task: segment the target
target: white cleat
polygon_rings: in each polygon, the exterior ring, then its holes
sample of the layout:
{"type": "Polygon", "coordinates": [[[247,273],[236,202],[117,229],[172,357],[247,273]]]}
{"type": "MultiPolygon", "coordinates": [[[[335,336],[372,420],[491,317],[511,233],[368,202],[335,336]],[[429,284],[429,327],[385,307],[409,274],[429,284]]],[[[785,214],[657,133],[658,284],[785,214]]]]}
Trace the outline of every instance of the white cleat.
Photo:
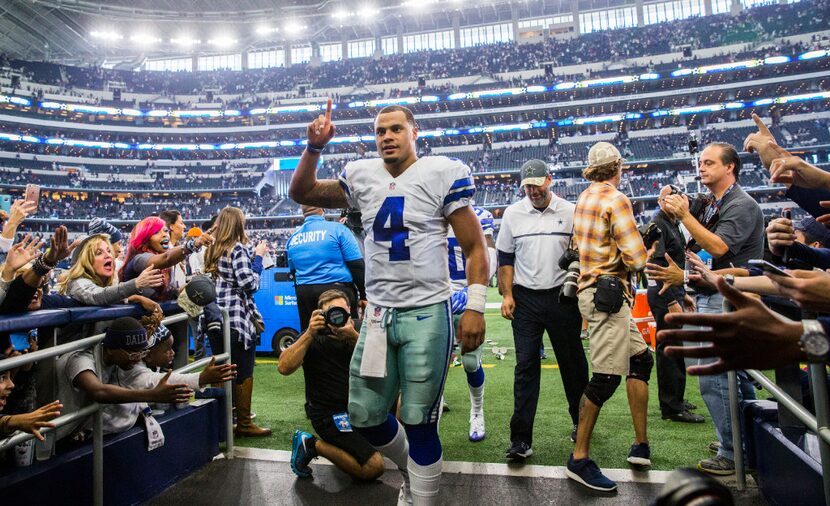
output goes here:
{"type": "Polygon", "coordinates": [[[484,417],[483,413],[477,413],[471,414],[470,419],[469,440],[473,442],[477,442],[482,440],[486,437],[484,417]]]}

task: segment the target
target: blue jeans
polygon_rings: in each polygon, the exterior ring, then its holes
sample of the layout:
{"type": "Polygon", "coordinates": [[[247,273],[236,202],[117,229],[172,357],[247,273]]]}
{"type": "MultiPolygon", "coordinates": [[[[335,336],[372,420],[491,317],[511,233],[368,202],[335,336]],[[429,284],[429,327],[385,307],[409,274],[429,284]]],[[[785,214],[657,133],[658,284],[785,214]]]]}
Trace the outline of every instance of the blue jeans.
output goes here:
{"type": "MultiPolygon", "coordinates": [[[[726,373],[699,377],[699,384],[700,392],[714,424],[720,447],[718,455],[734,461],[734,451],[732,441],[732,430],[729,403],[728,378],[726,373]]],[[[723,296],[718,293],[711,295],[696,295],[697,311],[701,313],[722,313],[723,296]]],[[[738,371],[738,401],[756,399],[755,390],[744,371],[738,371]]],[[[716,359],[687,359],[687,366],[709,363],[716,359]]],[[[695,346],[694,342],[685,344],[695,346]]]]}

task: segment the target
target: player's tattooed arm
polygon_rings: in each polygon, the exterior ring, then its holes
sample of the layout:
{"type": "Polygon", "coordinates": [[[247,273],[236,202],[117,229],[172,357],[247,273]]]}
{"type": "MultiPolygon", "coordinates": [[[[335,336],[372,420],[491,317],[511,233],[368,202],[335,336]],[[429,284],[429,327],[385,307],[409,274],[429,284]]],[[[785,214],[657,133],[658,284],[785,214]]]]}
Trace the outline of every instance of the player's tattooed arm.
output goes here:
{"type": "Polygon", "coordinates": [[[317,180],[313,187],[303,195],[294,199],[299,203],[323,208],[332,209],[347,208],[349,205],[344,192],[338,181],[330,180],[317,180]]]}

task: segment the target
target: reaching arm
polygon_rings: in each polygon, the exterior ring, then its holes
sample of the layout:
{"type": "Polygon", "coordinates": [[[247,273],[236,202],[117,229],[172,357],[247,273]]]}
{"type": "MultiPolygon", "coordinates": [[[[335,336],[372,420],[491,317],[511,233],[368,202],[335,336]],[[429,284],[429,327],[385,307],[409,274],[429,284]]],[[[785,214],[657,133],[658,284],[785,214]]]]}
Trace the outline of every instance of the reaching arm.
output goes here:
{"type": "Polygon", "coordinates": [[[86,305],[106,305],[120,303],[125,299],[138,292],[135,279],[110,286],[104,287],[99,286],[89,279],[85,278],[79,278],[69,283],[67,295],[79,302],[86,305]]]}
{"type": "Polygon", "coordinates": [[[167,383],[170,373],[164,376],[155,388],[149,389],[133,390],[115,385],[102,383],[93,371],[85,370],[78,374],[73,381],[74,386],[85,392],[96,402],[106,404],[145,402],[163,402],[167,403],[186,402],[193,392],[185,385],[173,385],[167,383]]]}

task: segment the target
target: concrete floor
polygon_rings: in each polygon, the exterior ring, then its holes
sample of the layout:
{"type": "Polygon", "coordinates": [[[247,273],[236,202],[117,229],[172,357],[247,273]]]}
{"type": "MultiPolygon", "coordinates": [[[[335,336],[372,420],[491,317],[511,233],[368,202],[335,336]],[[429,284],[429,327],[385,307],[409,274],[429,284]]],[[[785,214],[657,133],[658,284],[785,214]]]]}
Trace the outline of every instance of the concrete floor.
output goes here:
{"type": "MultiPolygon", "coordinates": [[[[375,506],[396,504],[401,478],[395,469],[389,469],[379,480],[369,483],[357,483],[322,458],[312,464],[314,479],[297,479],[290,469],[288,452],[239,448],[233,461],[219,458],[167,490],[148,503],[155,506],[188,504],[231,505],[344,505],[375,506]]],[[[514,505],[519,506],[544,505],[642,505],[649,504],[658,494],[669,472],[634,473],[628,470],[606,470],[607,475],[618,482],[618,491],[614,494],[592,492],[566,478],[562,467],[542,466],[445,462],[441,485],[440,505],[514,505]]],[[[745,505],[765,504],[756,488],[752,487],[742,494],[735,491],[736,504],[745,505]]]]}

